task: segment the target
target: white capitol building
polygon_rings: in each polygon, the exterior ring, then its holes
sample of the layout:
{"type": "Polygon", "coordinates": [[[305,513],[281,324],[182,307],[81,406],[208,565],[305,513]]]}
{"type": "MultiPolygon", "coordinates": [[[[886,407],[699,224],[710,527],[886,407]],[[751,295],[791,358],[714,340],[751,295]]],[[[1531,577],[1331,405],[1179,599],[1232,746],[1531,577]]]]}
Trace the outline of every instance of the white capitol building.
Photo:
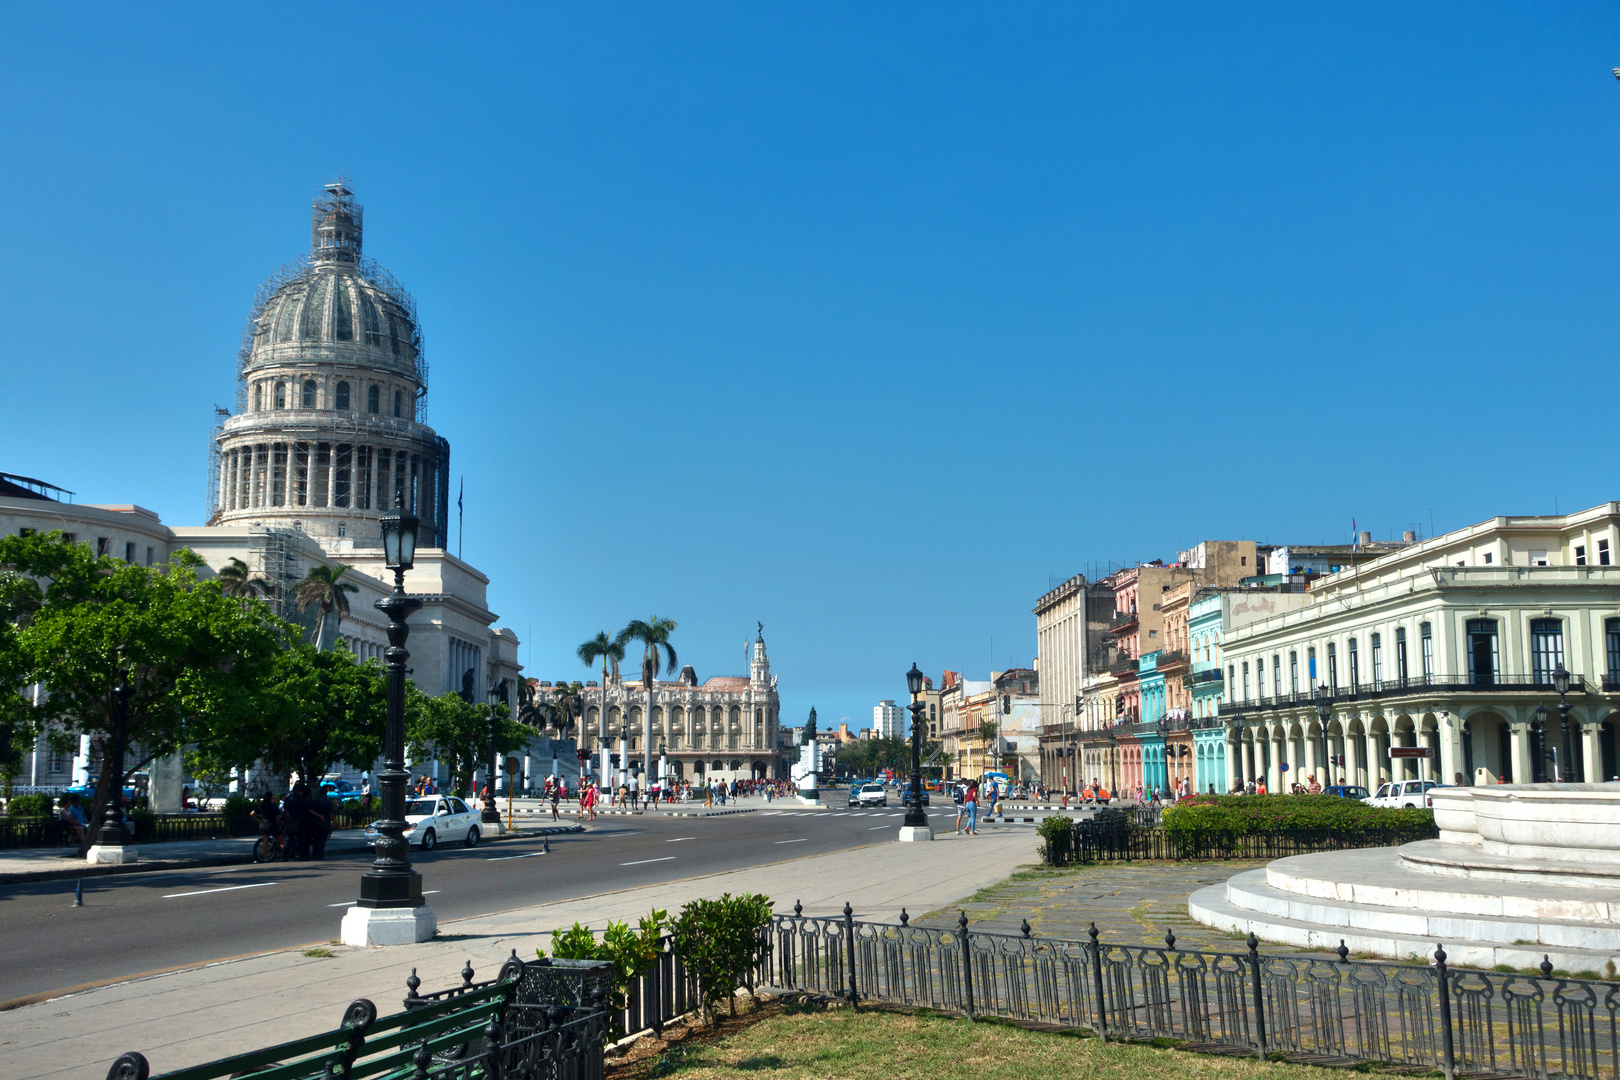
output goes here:
{"type": "MultiPolygon", "coordinates": [[[[411,679],[430,696],[469,689],[477,700],[504,682],[514,708],[518,701],[518,639],[487,606],[488,577],[446,550],[449,514],[449,442],[423,423],[428,374],[413,300],[388,273],[362,257],[362,211],[344,184],[329,184],[314,202],[311,251],[275,274],[258,291],[238,355],[236,411],[218,416],[211,451],[208,523],[196,526],[170,525],[134,502],[83,504],[52,484],[0,472],[0,533],[59,531],[99,553],[153,566],[186,547],[216,571],[238,557],[265,586],[277,613],[313,628],[314,612],[299,613],[291,601],[293,589],[313,565],[348,565],[345,579],[358,587],[337,632],[359,658],[380,657],[387,644],[386,621],[373,605],[392,588],[382,557],[378,521],[399,499],[422,520],[415,563],[405,587],[425,604],[410,620],[411,679]]],[[[83,778],[91,748],[74,755],[53,753],[42,738],[17,782],[50,787],[83,778]]]]}

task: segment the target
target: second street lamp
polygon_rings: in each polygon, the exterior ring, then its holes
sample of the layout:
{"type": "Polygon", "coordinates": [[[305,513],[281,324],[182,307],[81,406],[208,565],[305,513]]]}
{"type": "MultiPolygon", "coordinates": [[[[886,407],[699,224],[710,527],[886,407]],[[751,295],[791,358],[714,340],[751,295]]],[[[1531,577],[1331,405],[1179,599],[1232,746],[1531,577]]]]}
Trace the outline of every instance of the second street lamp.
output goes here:
{"type": "Polygon", "coordinates": [[[911,702],[907,709],[911,715],[912,766],[909,805],[898,837],[900,841],[932,841],[932,833],[923,804],[921,772],[921,742],[925,724],[926,707],[921,698],[925,676],[914,663],[906,676],[911,702]]]}
{"type": "Polygon", "coordinates": [[[489,712],[489,736],[486,771],[486,790],[481,817],[481,825],[495,836],[502,832],[499,810],[495,796],[497,769],[497,730],[499,722],[498,709],[503,697],[503,688],[497,684],[488,690],[489,712]]]}
{"type": "Polygon", "coordinates": [[[419,520],[403,508],[403,499],[398,499],[394,511],[380,519],[384,563],[395,575],[394,590],[375,605],[388,619],[389,648],[385,651],[387,712],[382,769],[377,775],[382,800],[382,819],[375,824],[379,833],[372,869],[362,877],[359,899],[342,918],[341,941],[355,947],[414,943],[432,940],[436,931],[436,916],[423,899],[421,875],[412,869],[404,833],[405,788],[408,776],[404,769],[404,709],[408,627],[406,620],[423,602],[404,593],[404,573],[413,567],[419,520]]]}

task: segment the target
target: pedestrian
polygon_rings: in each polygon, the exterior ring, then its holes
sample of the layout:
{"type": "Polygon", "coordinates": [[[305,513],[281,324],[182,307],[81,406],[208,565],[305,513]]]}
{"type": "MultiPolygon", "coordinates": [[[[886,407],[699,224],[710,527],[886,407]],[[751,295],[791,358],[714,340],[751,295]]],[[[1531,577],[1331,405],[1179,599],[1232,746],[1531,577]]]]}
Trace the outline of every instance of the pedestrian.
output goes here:
{"type": "Polygon", "coordinates": [[[317,789],[310,798],[309,833],[309,857],[316,861],[324,861],[325,848],[332,829],[332,803],[323,786],[317,789]]]}
{"type": "Polygon", "coordinates": [[[549,789],[549,798],[553,822],[559,820],[558,811],[560,795],[559,786],[555,785],[548,785],[549,789]]]}
{"type": "Polygon", "coordinates": [[[970,780],[964,796],[964,809],[966,818],[967,834],[972,835],[978,835],[976,824],[979,794],[979,788],[976,782],[970,780]]]}
{"type": "Polygon", "coordinates": [[[303,782],[299,780],[283,799],[281,810],[281,820],[286,839],[286,855],[291,860],[303,860],[307,841],[305,830],[306,818],[309,812],[309,802],[303,782]]]}
{"type": "Polygon", "coordinates": [[[79,847],[84,848],[87,830],[87,822],[81,805],[79,795],[75,794],[64,797],[60,812],[61,820],[75,833],[79,847]]]}

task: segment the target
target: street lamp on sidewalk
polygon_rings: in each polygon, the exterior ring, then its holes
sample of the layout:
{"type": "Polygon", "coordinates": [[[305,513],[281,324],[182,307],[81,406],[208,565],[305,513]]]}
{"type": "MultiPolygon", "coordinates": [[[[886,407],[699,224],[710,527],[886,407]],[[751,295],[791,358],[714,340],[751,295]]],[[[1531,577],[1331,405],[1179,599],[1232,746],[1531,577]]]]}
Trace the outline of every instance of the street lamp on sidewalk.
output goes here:
{"type": "Polygon", "coordinates": [[[499,719],[497,709],[503,698],[503,689],[500,685],[490,686],[488,693],[489,711],[489,736],[486,772],[486,795],[481,816],[481,824],[487,831],[498,835],[501,831],[500,813],[495,798],[495,791],[497,771],[497,759],[496,744],[499,719]]]}
{"type": "Polygon", "coordinates": [[[371,869],[362,877],[359,898],[343,917],[340,937],[344,944],[359,947],[415,943],[431,940],[436,932],[436,916],[423,899],[421,875],[412,869],[403,832],[409,825],[404,819],[407,774],[404,769],[404,709],[408,627],[406,620],[423,602],[404,593],[404,573],[413,567],[419,520],[405,509],[400,497],[393,512],[383,517],[380,524],[385,566],[395,573],[394,590],[374,605],[389,619],[387,630],[390,645],[385,652],[387,710],[383,769],[378,773],[383,815],[376,827],[380,835],[371,869]]]}
{"type": "Polygon", "coordinates": [[[103,764],[103,781],[109,773],[112,779],[111,795],[102,813],[94,844],[89,847],[86,857],[90,864],[123,864],[137,861],[137,854],[130,844],[122,808],[125,755],[128,736],[128,703],[134,692],[129,683],[129,670],[123,663],[123,645],[117,649],[119,665],[118,682],[114,690],[114,723],[109,757],[103,764]]]}
{"type": "Polygon", "coordinates": [[[902,841],[931,841],[933,837],[922,802],[921,753],[926,707],[921,698],[924,685],[924,674],[914,663],[906,676],[911,702],[908,708],[911,716],[912,765],[910,802],[898,839],[902,841]]]}

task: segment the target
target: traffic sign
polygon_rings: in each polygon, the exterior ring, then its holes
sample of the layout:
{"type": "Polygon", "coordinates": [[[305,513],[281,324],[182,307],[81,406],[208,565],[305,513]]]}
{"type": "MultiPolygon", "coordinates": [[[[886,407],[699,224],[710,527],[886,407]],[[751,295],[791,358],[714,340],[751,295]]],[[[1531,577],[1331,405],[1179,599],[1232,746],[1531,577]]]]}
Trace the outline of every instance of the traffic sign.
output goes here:
{"type": "Polygon", "coordinates": [[[1433,749],[1429,747],[1390,747],[1389,756],[1393,759],[1422,758],[1428,758],[1433,756],[1433,749]]]}

